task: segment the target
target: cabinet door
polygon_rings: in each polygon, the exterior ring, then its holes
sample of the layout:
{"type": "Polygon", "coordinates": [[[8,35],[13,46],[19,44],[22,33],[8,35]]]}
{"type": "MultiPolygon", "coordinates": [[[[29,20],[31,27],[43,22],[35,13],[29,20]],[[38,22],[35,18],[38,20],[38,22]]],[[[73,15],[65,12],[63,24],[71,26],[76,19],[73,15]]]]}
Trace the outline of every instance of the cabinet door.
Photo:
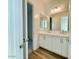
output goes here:
{"type": "Polygon", "coordinates": [[[45,43],[44,41],[45,45],[45,48],[49,50],[51,50],[51,40],[52,42],[51,36],[47,35],[45,37],[45,43]]]}
{"type": "Polygon", "coordinates": [[[45,39],[44,35],[39,35],[39,46],[44,48],[45,46],[45,39]]]}
{"type": "Polygon", "coordinates": [[[56,37],[51,37],[51,51],[54,52],[55,52],[56,47],[55,49],[56,43],[54,42],[56,42],[55,38],[56,40],[56,37]]]}
{"type": "Polygon", "coordinates": [[[40,43],[40,47],[44,48],[48,50],[51,50],[51,37],[46,35],[44,36],[45,35],[40,35],[39,38],[40,43]]]}
{"type": "Polygon", "coordinates": [[[52,46],[51,44],[52,48],[52,52],[54,52],[61,55],[61,44],[60,39],[61,41],[60,37],[52,37],[52,46]]]}
{"type": "Polygon", "coordinates": [[[62,56],[67,57],[68,57],[68,38],[62,38],[63,41],[62,46],[62,50],[61,48],[62,54],[62,56]]]}

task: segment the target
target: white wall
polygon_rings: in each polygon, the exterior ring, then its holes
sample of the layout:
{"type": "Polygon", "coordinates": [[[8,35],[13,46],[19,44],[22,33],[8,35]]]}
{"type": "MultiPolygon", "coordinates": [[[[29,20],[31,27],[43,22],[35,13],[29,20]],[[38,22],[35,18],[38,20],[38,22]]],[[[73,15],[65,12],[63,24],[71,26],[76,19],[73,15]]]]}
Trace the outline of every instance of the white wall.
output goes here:
{"type": "Polygon", "coordinates": [[[44,12],[43,5],[43,1],[41,0],[34,0],[33,9],[33,50],[37,50],[35,49],[39,48],[38,33],[39,27],[39,20],[40,18],[39,17],[41,12],[44,12]],[[37,15],[37,16],[36,17],[36,15],[37,15]]]}

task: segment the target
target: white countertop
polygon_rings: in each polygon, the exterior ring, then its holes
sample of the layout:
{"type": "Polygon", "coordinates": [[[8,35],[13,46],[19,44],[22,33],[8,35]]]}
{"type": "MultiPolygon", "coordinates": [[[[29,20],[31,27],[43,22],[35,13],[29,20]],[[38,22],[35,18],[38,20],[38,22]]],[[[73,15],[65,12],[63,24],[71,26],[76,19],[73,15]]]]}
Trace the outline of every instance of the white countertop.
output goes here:
{"type": "Polygon", "coordinates": [[[69,33],[67,32],[68,33],[63,33],[59,31],[41,31],[37,33],[41,34],[46,35],[58,36],[65,37],[69,37],[69,33]]]}

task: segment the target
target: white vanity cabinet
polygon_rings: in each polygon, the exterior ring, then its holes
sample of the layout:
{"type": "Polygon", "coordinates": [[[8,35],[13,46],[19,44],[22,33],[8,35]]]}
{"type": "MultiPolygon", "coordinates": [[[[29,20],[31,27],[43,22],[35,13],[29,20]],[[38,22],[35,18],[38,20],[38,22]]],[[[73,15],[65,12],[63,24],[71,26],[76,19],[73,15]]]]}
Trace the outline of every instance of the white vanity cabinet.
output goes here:
{"type": "Polygon", "coordinates": [[[68,57],[68,39],[69,41],[68,37],[62,37],[58,36],[46,35],[39,35],[39,39],[40,45],[39,43],[40,47],[41,47],[46,49],[50,51],[58,54],[65,57],[68,57]]]}

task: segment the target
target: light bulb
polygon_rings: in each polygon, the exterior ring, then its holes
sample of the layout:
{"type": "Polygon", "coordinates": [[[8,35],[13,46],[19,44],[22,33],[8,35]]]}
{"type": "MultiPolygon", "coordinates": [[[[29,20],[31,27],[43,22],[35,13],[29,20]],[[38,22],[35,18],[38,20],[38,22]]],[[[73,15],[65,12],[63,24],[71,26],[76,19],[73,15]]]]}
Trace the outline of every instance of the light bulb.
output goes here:
{"type": "Polygon", "coordinates": [[[39,16],[37,13],[34,17],[34,18],[38,18],[39,16]]]}
{"type": "Polygon", "coordinates": [[[54,13],[54,10],[52,8],[51,13],[54,13]]]}
{"type": "Polygon", "coordinates": [[[59,7],[56,9],[59,11],[62,9],[59,7]]]}

